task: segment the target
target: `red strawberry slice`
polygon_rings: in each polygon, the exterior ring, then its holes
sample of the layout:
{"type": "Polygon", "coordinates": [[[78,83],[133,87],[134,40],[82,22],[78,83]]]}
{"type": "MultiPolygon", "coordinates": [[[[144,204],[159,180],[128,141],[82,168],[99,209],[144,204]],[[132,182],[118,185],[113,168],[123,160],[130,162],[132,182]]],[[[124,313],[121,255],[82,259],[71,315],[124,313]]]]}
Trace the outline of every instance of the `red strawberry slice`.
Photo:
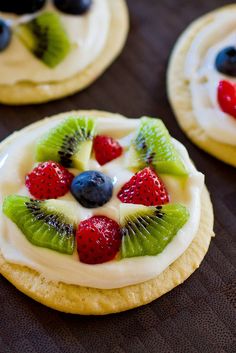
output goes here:
{"type": "Polygon", "coordinates": [[[218,89],[218,101],[222,111],[230,115],[235,118],[236,118],[236,84],[225,80],[223,80],[219,82],[218,89]]]}
{"type": "Polygon", "coordinates": [[[151,167],[147,167],[137,173],[122,187],[117,196],[121,202],[125,203],[140,204],[147,206],[155,206],[165,204],[169,202],[169,196],[164,184],[151,167]]]}
{"type": "Polygon", "coordinates": [[[76,234],[77,244],[77,248],[79,256],[81,262],[89,264],[97,264],[106,262],[112,260],[116,255],[119,250],[121,242],[121,230],[118,224],[113,220],[105,216],[94,216],[80,223],[76,234]]]}
{"type": "Polygon", "coordinates": [[[103,165],[118,157],[122,154],[122,148],[118,141],[117,141],[111,137],[101,135],[97,135],[94,139],[93,148],[95,153],[95,157],[99,164],[103,165]]]}
{"type": "Polygon", "coordinates": [[[25,184],[32,196],[38,199],[54,199],[65,195],[69,191],[71,183],[74,177],[68,170],[59,164],[52,161],[47,161],[40,164],[29,173],[26,177],[25,184]]]}

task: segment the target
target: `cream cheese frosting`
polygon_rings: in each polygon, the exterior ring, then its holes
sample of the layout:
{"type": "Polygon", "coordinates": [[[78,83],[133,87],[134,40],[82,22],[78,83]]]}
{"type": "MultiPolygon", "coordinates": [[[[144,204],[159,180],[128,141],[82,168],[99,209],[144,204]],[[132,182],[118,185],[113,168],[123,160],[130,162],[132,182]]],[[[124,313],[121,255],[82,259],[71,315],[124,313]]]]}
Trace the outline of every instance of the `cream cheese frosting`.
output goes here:
{"type": "MultiPolygon", "coordinates": [[[[14,34],[9,47],[4,51],[0,53],[0,84],[6,84],[11,85],[20,82],[31,82],[36,83],[62,81],[71,77],[84,70],[87,66],[93,62],[102,51],[105,46],[109,32],[110,20],[109,0],[94,0],[91,8],[86,14],[78,16],[68,15],[58,11],[49,1],[42,11],[52,11],[60,14],[61,20],[68,35],[72,46],[71,50],[67,57],[56,67],[52,69],[48,67],[30,52],[14,34]]],[[[10,21],[13,26],[20,22],[28,19],[35,15],[16,17],[0,12],[0,16],[10,21]]]]}
{"type": "MultiPolygon", "coordinates": [[[[189,220],[162,252],[155,256],[148,256],[118,260],[114,260],[109,262],[97,265],[89,265],[79,262],[76,250],[73,256],[61,254],[51,250],[34,246],[25,237],[13,222],[3,215],[0,219],[0,250],[7,262],[28,266],[34,269],[47,279],[72,284],[103,289],[119,288],[129,285],[140,283],[155,277],[163,271],[185,251],[194,238],[199,228],[201,205],[201,195],[204,182],[204,177],[193,165],[184,146],[176,140],[172,139],[189,173],[187,180],[168,175],[161,176],[170,195],[171,202],[180,202],[188,208],[190,215],[189,220]]],[[[13,193],[30,196],[24,184],[25,175],[33,168],[35,162],[34,157],[34,148],[36,139],[50,128],[58,124],[58,120],[49,120],[40,126],[33,127],[30,131],[24,132],[24,138],[16,136],[13,142],[0,154],[0,199],[1,205],[5,196],[13,193]]],[[[119,201],[116,195],[121,186],[130,179],[133,174],[125,167],[125,154],[101,167],[92,157],[90,162],[89,169],[98,170],[108,175],[113,179],[114,187],[113,197],[107,204],[100,208],[94,209],[84,209],[69,193],[59,199],[69,203],[79,222],[94,215],[105,215],[119,222],[119,201]]],[[[139,119],[122,120],[111,118],[97,118],[97,133],[106,134],[118,139],[124,148],[128,146],[140,121],[139,119]]],[[[79,171],[73,170],[75,175],[79,171]]]]}
{"type": "Polygon", "coordinates": [[[199,124],[209,137],[219,142],[231,145],[236,146],[236,119],[221,110],[217,98],[217,89],[218,85],[221,80],[228,80],[236,83],[236,78],[227,76],[217,71],[215,67],[215,59],[220,50],[226,47],[236,45],[236,29],[235,22],[236,10],[231,10],[227,13],[217,14],[211,22],[199,31],[198,35],[194,39],[186,57],[185,68],[185,76],[189,83],[194,114],[199,124]]]}

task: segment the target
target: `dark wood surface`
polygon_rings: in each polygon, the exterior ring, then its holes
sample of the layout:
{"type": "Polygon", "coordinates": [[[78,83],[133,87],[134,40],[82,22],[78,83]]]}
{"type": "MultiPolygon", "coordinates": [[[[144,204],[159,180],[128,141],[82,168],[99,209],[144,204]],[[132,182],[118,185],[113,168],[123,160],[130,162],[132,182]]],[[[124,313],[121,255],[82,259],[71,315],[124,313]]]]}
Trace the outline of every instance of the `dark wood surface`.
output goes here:
{"type": "Polygon", "coordinates": [[[95,353],[236,353],[236,238],[236,170],[201,151],[188,140],[178,127],[167,100],[165,84],[166,67],[171,49],[181,31],[195,18],[206,12],[229,2],[221,0],[129,0],[131,28],[127,44],[121,56],[96,83],[86,90],[69,98],[43,105],[22,107],[0,106],[0,139],[3,139],[15,130],[46,116],[73,109],[93,108],[122,113],[130,117],[138,117],[144,114],[162,117],[173,136],[185,144],[198,168],[206,175],[206,182],[211,194],[215,213],[215,228],[216,236],[211,244],[210,249],[201,266],[185,283],[151,304],[125,313],[103,317],[86,317],[67,315],[49,309],[33,301],[19,292],[3,278],[0,278],[0,353],[49,353],[70,352],[95,353]]]}

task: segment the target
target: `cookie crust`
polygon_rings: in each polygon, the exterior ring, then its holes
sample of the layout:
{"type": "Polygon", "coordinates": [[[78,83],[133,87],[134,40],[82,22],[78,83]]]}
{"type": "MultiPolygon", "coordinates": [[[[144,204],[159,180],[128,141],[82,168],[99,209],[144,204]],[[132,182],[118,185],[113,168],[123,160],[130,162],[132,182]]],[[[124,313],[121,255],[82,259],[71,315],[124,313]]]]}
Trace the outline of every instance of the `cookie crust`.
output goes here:
{"type": "Polygon", "coordinates": [[[189,89],[189,84],[184,75],[184,65],[187,53],[194,39],[199,32],[201,30],[210,23],[214,21],[216,17],[219,13],[224,14],[232,9],[236,10],[236,5],[232,4],[221,8],[207,14],[194,21],[182,34],[175,45],[170,60],[167,75],[167,83],[168,97],[178,122],[180,126],[190,139],[194,143],[205,151],[217,158],[235,167],[236,167],[236,147],[219,142],[210,138],[198,123],[193,111],[192,104],[191,93],[189,89]]]}
{"type": "MultiPolygon", "coordinates": [[[[4,258],[0,253],[0,273],[14,285],[19,290],[35,300],[51,308],[68,313],[87,315],[101,315],[119,312],[134,308],[148,303],[158,298],[186,280],[199,266],[207,251],[210,243],[211,237],[214,236],[213,227],[213,213],[211,201],[205,186],[202,195],[202,203],[201,218],[198,233],[186,251],[173,263],[163,272],[157,277],[142,283],[118,289],[107,289],[105,290],[85,287],[46,280],[42,275],[27,267],[6,262],[4,258]]],[[[9,137],[0,144],[0,152],[13,142],[15,138],[36,127],[44,124],[45,120],[42,120],[25,128],[9,137]]],[[[116,119],[126,119],[120,115],[105,112],[93,111],[81,111],[78,113],[94,116],[112,116],[116,119]]],[[[62,114],[49,119],[60,119],[74,112],[62,114]]]]}
{"type": "Polygon", "coordinates": [[[111,14],[111,21],[107,43],[100,55],[85,69],[72,77],[62,81],[39,83],[22,82],[11,85],[6,85],[0,84],[0,103],[11,105],[15,105],[34,104],[46,102],[64,97],[75,93],[87,87],[99,77],[115,59],[120,53],[123,48],[127,37],[129,26],[129,20],[128,9],[125,0],[109,0],[108,2],[111,14]]]}

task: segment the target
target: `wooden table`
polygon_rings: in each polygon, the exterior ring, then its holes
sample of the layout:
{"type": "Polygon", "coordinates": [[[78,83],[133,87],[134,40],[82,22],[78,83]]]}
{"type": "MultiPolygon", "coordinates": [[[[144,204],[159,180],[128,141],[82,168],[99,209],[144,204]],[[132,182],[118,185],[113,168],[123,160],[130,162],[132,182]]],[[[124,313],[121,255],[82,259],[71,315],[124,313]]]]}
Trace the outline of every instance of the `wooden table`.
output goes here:
{"type": "Polygon", "coordinates": [[[181,31],[195,18],[206,12],[230,1],[216,0],[129,0],[131,19],[131,30],[125,49],[120,57],[97,82],[83,92],[62,100],[38,106],[18,107],[0,106],[0,139],[4,138],[15,130],[46,116],[73,109],[93,108],[122,113],[130,117],[138,117],[144,114],[163,118],[172,135],[185,144],[198,169],[206,174],[206,182],[211,194],[215,213],[215,226],[216,238],[212,241],[210,249],[201,266],[185,283],[163,297],[147,306],[121,314],[104,317],[86,317],[67,315],[49,309],[33,301],[19,292],[3,278],[0,278],[0,353],[35,353],[39,352],[94,353],[236,353],[236,245],[236,170],[224,164],[203,152],[190,142],[178,127],[167,100],[165,86],[166,67],[171,49],[181,31]]]}

